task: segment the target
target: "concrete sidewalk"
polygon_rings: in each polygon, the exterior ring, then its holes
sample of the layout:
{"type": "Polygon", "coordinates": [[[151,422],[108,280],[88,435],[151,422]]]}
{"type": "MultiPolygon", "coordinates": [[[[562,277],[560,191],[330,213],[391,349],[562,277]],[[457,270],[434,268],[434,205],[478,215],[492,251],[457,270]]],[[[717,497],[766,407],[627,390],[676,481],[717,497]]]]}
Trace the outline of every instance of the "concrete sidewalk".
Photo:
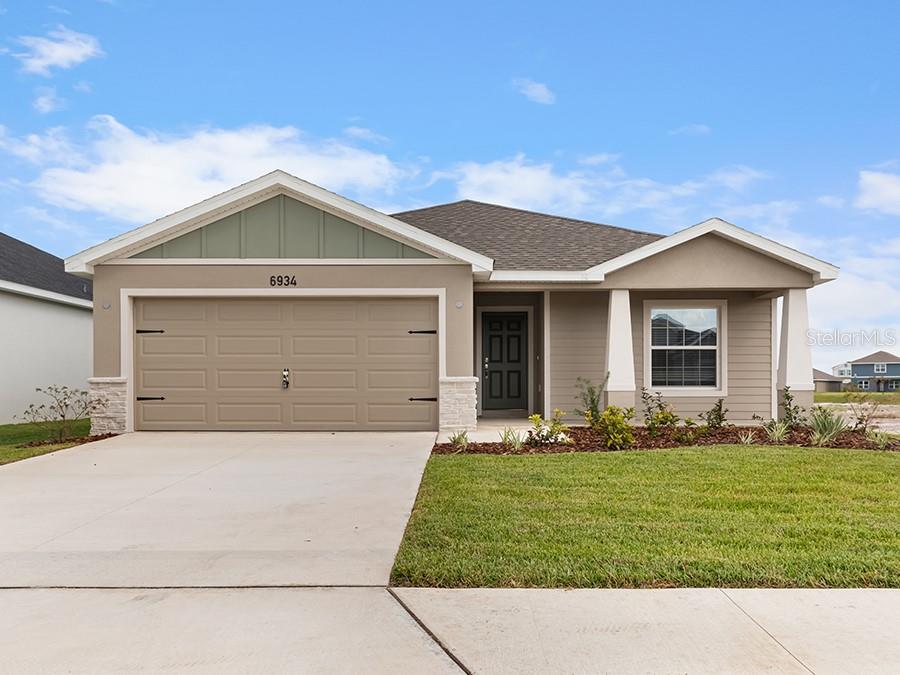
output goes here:
{"type": "Polygon", "coordinates": [[[393,589],[396,594],[443,646],[473,673],[555,673],[900,673],[900,590],[728,589],[671,589],[649,590],[598,589],[564,590],[542,589],[393,589]]]}

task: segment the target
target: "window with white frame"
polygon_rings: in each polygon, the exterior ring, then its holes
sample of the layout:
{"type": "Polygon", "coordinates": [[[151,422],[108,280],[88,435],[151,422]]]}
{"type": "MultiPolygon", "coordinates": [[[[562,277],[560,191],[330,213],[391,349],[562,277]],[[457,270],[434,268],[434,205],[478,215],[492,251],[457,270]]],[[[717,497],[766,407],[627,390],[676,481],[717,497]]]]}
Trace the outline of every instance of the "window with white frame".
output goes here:
{"type": "Polygon", "coordinates": [[[874,372],[877,374],[882,374],[887,372],[887,363],[874,363],[874,372]]]}
{"type": "Polygon", "coordinates": [[[898,389],[900,389],[900,382],[899,384],[897,380],[890,380],[888,383],[888,389],[892,391],[894,391],[898,389]]]}
{"type": "Polygon", "coordinates": [[[861,390],[865,391],[869,390],[869,381],[867,380],[861,380],[858,384],[858,388],[861,390]]]}
{"type": "Polygon", "coordinates": [[[721,389],[721,325],[724,303],[710,301],[709,303],[686,304],[658,302],[648,303],[647,319],[649,334],[649,354],[644,354],[649,361],[649,384],[653,389],[668,388],[721,389]]]}

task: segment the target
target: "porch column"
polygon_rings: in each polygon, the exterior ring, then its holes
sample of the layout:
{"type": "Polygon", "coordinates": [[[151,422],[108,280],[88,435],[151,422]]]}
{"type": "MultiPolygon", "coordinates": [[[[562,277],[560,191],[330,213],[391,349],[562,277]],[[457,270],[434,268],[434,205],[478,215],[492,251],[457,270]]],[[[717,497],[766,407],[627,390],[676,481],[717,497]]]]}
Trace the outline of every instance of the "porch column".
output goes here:
{"type": "Polygon", "coordinates": [[[808,343],[808,310],[806,289],[787,289],[783,296],[779,358],[777,376],[777,392],[779,407],[784,388],[789,386],[797,404],[809,408],[813,402],[814,384],[812,374],[811,349],[808,343]]]}
{"type": "Polygon", "coordinates": [[[635,380],[630,295],[628,290],[618,289],[609,291],[609,298],[606,349],[606,372],[608,376],[606,391],[607,404],[627,408],[635,405],[635,380]]]}

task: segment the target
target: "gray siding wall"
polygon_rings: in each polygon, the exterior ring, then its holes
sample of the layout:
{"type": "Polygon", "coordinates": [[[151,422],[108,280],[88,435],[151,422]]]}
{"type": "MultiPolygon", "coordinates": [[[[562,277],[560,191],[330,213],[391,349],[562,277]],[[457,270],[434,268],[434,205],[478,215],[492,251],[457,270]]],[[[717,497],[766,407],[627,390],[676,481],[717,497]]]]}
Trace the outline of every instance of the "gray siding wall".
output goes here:
{"type": "Polygon", "coordinates": [[[608,297],[607,291],[579,291],[565,292],[550,292],[549,312],[550,318],[550,391],[551,409],[558,408],[568,413],[567,418],[575,419],[574,408],[581,408],[576,383],[578,376],[599,384],[605,377],[605,355],[608,297]]]}
{"type": "Polygon", "coordinates": [[[284,195],[279,195],[134,255],[135,258],[212,258],[216,259],[241,258],[278,258],[301,259],[328,258],[336,259],[349,258],[383,259],[404,258],[432,258],[428,254],[284,195]]]}
{"type": "MultiPolygon", "coordinates": [[[[750,292],[632,292],[631,298],[633,341],[635,364],[637,422],[643,422],[640,407],[640,390],[643,384],[644,340],[643,300],[648,299],[696,300],[705,299],[727,299],[727,355],[728,394],[725,398],[729,421],[750,423],[754,414],[769,419],[772,407],[772,336],[771,299],[754,299],[750,292]]],[[[580,376],[599,384],[605,377],[605,353],[608,295],[606,291],[564,292],[550,293],[550,383],[551,405],[572,414],[574,407],[580,407],[577,398],[576,379],[580,376]]],[[[712,407],[717,398],[711,396],[685,397],[672,397],[667,398],[681,417],[689,416],[699,421],[698,415],[712,407]]]]}

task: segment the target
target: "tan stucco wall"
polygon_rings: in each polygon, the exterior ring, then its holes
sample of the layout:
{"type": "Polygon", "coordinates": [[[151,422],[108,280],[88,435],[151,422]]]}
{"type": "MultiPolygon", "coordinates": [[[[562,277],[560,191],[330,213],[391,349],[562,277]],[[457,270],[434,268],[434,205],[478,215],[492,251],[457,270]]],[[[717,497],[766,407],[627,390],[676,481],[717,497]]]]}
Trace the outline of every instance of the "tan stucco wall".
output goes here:
{"type": "Polygon", "coordinates": [[[100,265],[95,269],[94,288],[94,375],[98,377],[131,376],[131,373],[120,373],[120,290],[124,288],[245,288],[270,290],[269,277],[274,274],[295,274],[299,288],[446,288],[446,320],[447,376],[471,376],[473,367],[473,320],[471,267],[466,265],[313,265],[307,266],[279,265],[100,265]]]}
{"type": "MultiPolygon", "coordinates": [[[[643,300],[670,299],[676,300],[727,299],[727,361],[728,395],[724,397],[729,420],[735,422],[751,422],[754,413],[767,419],[771,416],[772,394],[772,304],[770,299],[754,299],[752,292],[709,292],[638,291],[631,293],[632,327],[636,389],[633,401],[629,398],[621,403],[637,406],[637,423],[643,422],[640,407],[640,390],[643,384],[644,342],[643,300]]],[[[605,360],[608,293],[601,291],[585,292],[561,291],[550,293],[550,384],[551,404],[570,413],[578,405],[576,383],[579,376],[600,384],[605,376],[605,360]]],[[[682,397],[673,395],[665,397],[681,417],[690,416],[697,420],[699,413],[707,411],[717,401],[715,396],[682,397]]]]}
{"type": "Polygon", "coordinates": [[[687,288],[706,289],[735,289],[804,288],[811,287],[813,282],[811,274],[713,234],[707,234],[607,275],[602,285],[606,288],[649,289],[683,289],[687,288]]]}

